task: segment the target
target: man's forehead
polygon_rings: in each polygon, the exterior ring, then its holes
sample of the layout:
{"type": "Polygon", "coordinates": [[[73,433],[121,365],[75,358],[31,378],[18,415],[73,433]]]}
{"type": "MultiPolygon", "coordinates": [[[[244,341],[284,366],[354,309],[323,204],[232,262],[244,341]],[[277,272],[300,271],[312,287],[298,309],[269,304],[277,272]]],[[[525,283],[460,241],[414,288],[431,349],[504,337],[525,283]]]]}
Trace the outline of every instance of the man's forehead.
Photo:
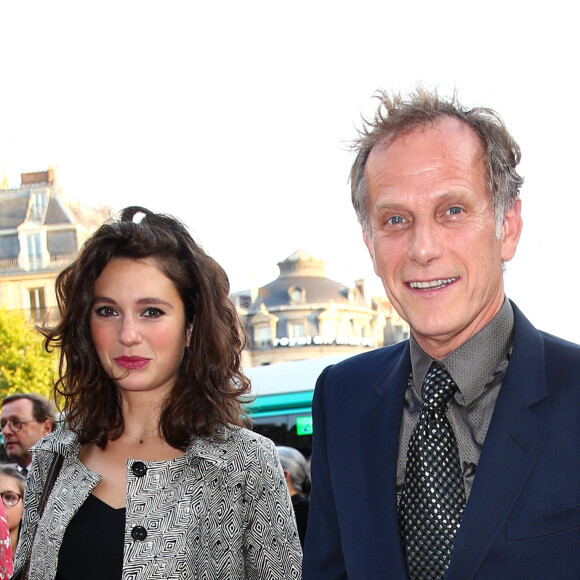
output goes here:
{"type": "Polygon", "coordinates": [[[431,124],[417,126],[406,132],[379,142],[371,151],[365,169],[365,177],[369,189],[373,180],[383,175],[388,179],[394,176],[402,176],[427,175],[437,170],[456,171],[460,175],[465,172],[478,171],[483,184],[487,188],[485,150],[479,135],[467,124],[455,118],[447,117],[431,124]]]}
{"type": "Polygon", "coordinates": [[[28,399],[24,398],[22,399],[18,399],[4,404],[0,412],[0,416],[5,417],[20,417],[23,415],[32,413],[33,403],[28,399]]]}
{"type": "Polygon", "coordinates": [[[406,129],[388,134],[379,140],[371,150],[371,154],[382,154],[393,145],[404,146],[411,140],[420,135],[439,140],[447,145],[452,144],[456,147],[469,149],[477,153],[477,157],[482,158],[485,154],[484,145],[481,138],[475,130],[467,123],[454,117],[444,116],[434,121],[413,125],[406,129]]]}

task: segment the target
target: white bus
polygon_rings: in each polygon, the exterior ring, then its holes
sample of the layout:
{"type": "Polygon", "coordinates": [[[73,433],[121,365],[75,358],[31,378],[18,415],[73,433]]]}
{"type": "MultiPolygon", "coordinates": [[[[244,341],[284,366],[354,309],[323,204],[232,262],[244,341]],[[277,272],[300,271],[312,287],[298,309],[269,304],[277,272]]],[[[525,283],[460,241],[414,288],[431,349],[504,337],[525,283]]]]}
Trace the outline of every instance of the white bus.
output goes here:
{"type": "Polygon", "coordinates": [[[250,378],[252,385],[252,400],[246,406],[255,431],[270,438],[278,445],[286,445],[300,450],[306,457],[310,457],[312,446],[312,417],[311,413],[313,393],[317,378],[326,367],[354,355],[348,354],[246,368],[243,372],[250,378]]]}

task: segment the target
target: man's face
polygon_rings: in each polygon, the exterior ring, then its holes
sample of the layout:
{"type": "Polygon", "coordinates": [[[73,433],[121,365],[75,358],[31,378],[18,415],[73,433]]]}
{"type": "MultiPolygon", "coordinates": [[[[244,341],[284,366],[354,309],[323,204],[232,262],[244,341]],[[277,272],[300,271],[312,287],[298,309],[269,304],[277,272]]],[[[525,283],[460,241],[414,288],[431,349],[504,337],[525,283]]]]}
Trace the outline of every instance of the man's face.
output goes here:
{"type": "Polygon", "coordinates": [[[370,232],[363,234],[377,273],[393,306],[408,323],[417,342],[433,358],[442,359],[480,330],[500,309],[504,299],[502,261],[509,261],[515,253],[522,225],[519,200],[507,213],[498,238],[495,234],[495,220],[485,185],[484,151],[478,137],[471,128],[455,119],[446,118],[433,125],[417,128],[388,142],[378,143],[370,153],[366,167],[370,232]]]}
{"type": "Polygon", "coordinates": [[[27,399],[19,399],[3,404],[0,414],[0,421],[6,422],[2,432],[4,439],[4,445],[8,458],[24,468],[29,466],[31,459],[31,455],[28,450],[43,437],[51,431],[51,424],[49,420],[40,423],[35,420],[33,414],[33,402],[27,399]],[[22,422],[21,429],[15,433],[11,424],[14,420],[18,420],[22,422]]]}

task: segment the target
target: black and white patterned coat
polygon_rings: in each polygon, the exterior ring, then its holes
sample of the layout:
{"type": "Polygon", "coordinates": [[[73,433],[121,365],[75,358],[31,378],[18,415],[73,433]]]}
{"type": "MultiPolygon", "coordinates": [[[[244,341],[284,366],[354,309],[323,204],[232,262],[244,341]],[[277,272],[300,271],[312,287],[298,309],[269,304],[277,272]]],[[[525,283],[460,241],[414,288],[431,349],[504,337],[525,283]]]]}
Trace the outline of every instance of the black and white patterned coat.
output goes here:
{"type": "MultiPolygon", "coordinates": [[[[159,462],[144,461],[134,469],[135,460],[127,461],[127,492],[123,571],[123,580],[184,579],[223,580],[285,580],[301,578],[301,550],[288,491],[274,445],[271,441],[245,429],[226,429],[224,441],[195,439],[181,458],[159,462]],[[145,539],[133,539],[132,532],[137,525],[147,530],[145,539]]],[[[75,434],[69,431],[57,431],[40,441],[33,449],[33,459],[26,486],[22,530],[16,556],[15,571],[23,565],[36,529],[30,567],[30,580],[53,580],[56,574],[58,554],[67,525],[102,477],[88,470],[78,459],[80,445],[75,434]],[[48,469],[55,452],[63,454],[66,459],[39,523],[37,507],[48,469]]]]}

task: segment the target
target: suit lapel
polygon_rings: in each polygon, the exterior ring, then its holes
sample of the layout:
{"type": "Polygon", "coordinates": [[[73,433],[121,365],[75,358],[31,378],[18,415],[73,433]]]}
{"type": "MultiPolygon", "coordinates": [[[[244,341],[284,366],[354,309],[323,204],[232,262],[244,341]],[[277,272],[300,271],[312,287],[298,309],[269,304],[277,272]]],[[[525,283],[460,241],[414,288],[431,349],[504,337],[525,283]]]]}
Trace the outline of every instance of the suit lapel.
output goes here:
{"type": "Polygon", "coordinates": [[[520,494],[549,433],[549,429],[541,411],[541,405],[535,405],[549,394],[545,377],[543,339],[514,305],[515,323],[514,347],[509,366],[500,391],[482,451],[472,489],[455,543],[450,566],[446,579],[451,580],[468,580],[474,577],[507,519],[520,494]]]}
{"type": "Polygon", "coordinates": [[[376,549],[385,563],[385,572],[389,573],[389,578],[407,578],[406,567],[403,557],[398,528],[396,497],[396,475],[400,428],[406,387],[411,365],[408,343],[401,356],[394,360],[374,386],[373,398],[368,411],[362,417],[360,428],[361,433],[364,480],[367,488],[368,508],[373,532],[373,541],[377,542],[376,549]]]}

